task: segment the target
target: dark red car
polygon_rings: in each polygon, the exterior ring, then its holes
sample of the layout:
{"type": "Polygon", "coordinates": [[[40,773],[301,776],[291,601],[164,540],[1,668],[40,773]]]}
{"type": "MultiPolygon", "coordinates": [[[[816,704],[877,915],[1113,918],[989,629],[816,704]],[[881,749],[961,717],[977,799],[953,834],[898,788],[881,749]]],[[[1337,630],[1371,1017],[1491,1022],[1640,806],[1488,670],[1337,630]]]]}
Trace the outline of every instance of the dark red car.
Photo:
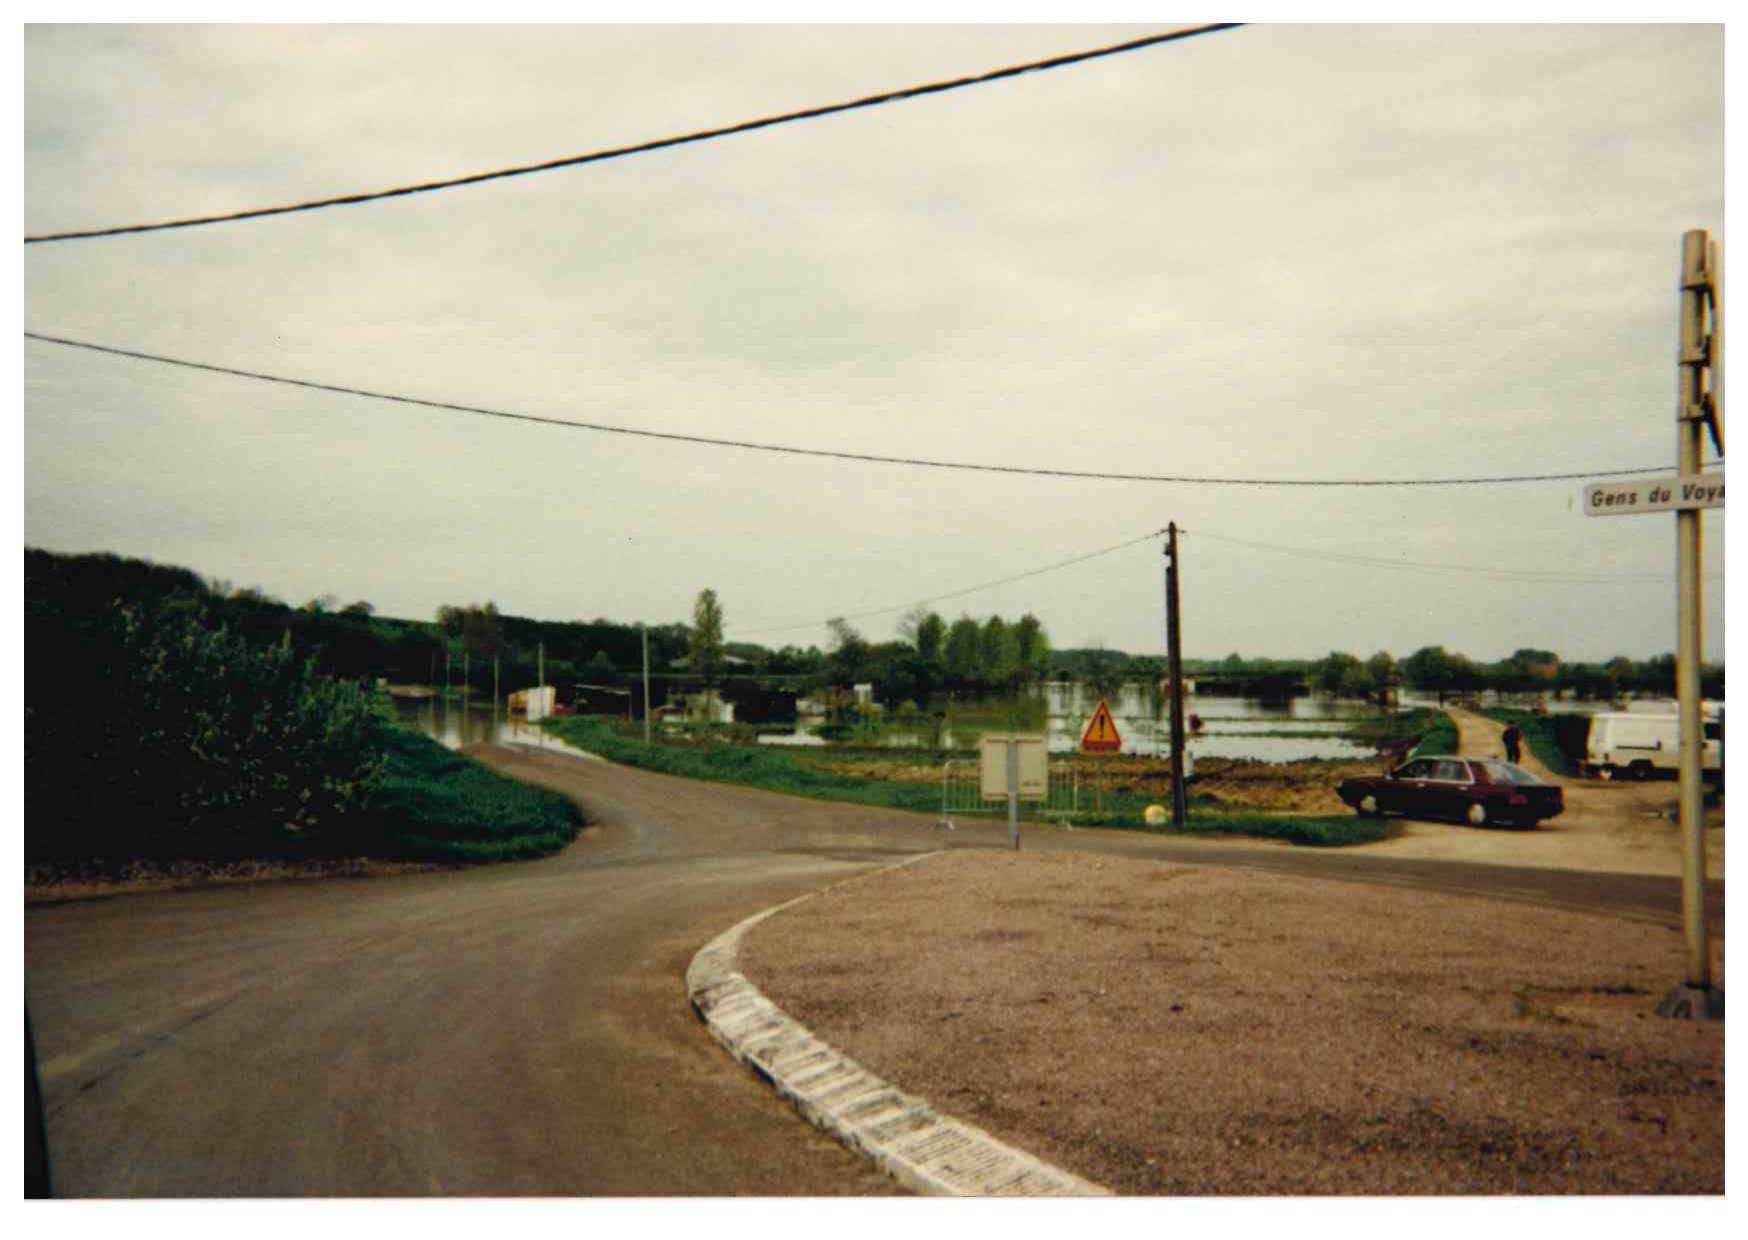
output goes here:
{"type": "Polygon", "coordinates": [[[1447,756],[1418,756],[1384,775],[1349,778],[1335,789],[1342,800],[1364,816],[1393,812],[1411,816],[1455,819],[1479,826],[1492,822],[1509,822],[1527,828],[1563,812],[1563,790],[1514,764],[1498,760],[1447,756]]]}

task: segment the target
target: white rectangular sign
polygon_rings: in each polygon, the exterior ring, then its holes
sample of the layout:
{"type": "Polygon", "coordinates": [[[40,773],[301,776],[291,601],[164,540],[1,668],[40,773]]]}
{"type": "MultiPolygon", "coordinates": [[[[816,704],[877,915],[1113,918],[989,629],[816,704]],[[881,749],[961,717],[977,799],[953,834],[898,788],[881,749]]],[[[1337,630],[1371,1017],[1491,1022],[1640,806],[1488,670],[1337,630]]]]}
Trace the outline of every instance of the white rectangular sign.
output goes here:
{"type": "Polygon", "coordinates": [[[1585,484],[1583,492],[1586,516],[1615,515],[1724,507],[1724,478],[1720,475],[1671,476],[1624,481],[1598,481],[1585,484]]]}
{"type": "MultiPolygon", "coordinates": [[[[1019,798],[1027,800],[1044,800],[1048,794],[1048,755],[1045,735],[1023,734],[1010,737],[1017,743],[1018,760],[1019,798]]],[[[1007,795],[1007,734],[986,734],[981,739],[980,786],[983,799],[1005,799],[1007,795]]]]}

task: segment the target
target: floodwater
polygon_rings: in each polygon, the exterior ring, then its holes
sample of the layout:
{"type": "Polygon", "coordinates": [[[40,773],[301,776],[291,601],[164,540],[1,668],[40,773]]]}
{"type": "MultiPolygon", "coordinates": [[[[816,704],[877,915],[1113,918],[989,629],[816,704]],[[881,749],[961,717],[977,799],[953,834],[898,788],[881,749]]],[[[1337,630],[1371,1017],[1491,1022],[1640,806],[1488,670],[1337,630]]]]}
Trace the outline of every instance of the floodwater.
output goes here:
{"type": "MultiPolygon", "coordinates": [[[[1360,703],[1310,697],[1275,703],[1226,697],[1204,697],[1187,695],[1184,715],[1199,718],[1204,726],[1186,737],[1192,756],[1282,763],[1308,759],[1363,759],[1376,755],[1376,749],[1339,735],[1354,719],[1372,716],[1376,708],[1360,703]]],[[[1107,703],[1122,741],[1121,753],[1142,756],[1168,756],[1170,749],[1169,703],[1161,702],[1157,720],[1143,685],[1129,684],[1107,703]]],[[[1043,697],[1047,711],[1046,740],[1051,753],[1073,753],[1098,703],[1097,695],[1083,686],[1050,682],[1034,690],[1043,697]]],[[[813,732],[818,722],[802,720],[790,732],[760,735],[760,744],[814,748],[828,743],[813,732]]],[[[880,745],[907,749],[933,743],[933,737],[895,727],[883,731],[880,745]]],[[[942,745],[975,744],[975,735],[995,728],[981,722],[963,739],[950,728],[942,733],[942,745]]]]}
{"type": "Polygon", "coordinates": [[[464,709],[461,703],[445,701],[436,697],[424,698],[395,697],[393,701],[401,723],[433,738],[449,749],[458,750],[468,745],[494,743],[522,745],[585,757],[595,756],[566,743],[539,726],[519,717],[511,717],[501,701],[495,711],[490,701],[470,701],[464,709]]]}
{"type": "MultiPolygon", "coordinates": [[[[1365,703],[1312,696],[1275,701],[1187,695],[1185,715],[1201,719],[1203,727],[1187,736],[1192,757],[1284,763],[1312,759],[1368,759],[1378,750],[1340,735],[1354,720],[1371,716],[1377,708],[1365,703]]],[[[510,716],[501,702],[495,714],[490,701],[471,701],[466,708],[435,698],[394,700],[402,721],[454,749],[477,743],[519,744],[588,756],[537,726],[510,716]]],[[[1156,720],[1144,685],[1128,684],[1108,703],[1126,755],[1167,756],[1170,748],[1169,705],[1163,702],[1156,720]]],[[[1046,740],[1051,753],[1073,753],[1099,699],[1092,691],[1081,685],[1051,683],[1038,687],[1047,708],[1046,740]]],[[[801,720],[789,732],[760,734],[761,745],[815,748],[829,745],[815,730],[819,720],[801,720]]],[[[889,726],[878,743],[892,748],[912,748],[934,743],[933,736],[889,726]]],[[[1617,708],[1604,703],[1546,700],[1543,706],[1552,713],[1588,713],[1617,708]]],[[[1436,694],[1403,693],[1402,708],[1437,705],[1436,694]]],[[[1626,709],[1675,712],[1673,702],[1635,702],[1626,709]]],[[[980,722],[963,741],[974,745],[975,734],[993,729],[980,722]]],[[[940,743],[950,746],[961,739],[947,729],[940,743]]],[[[1527,706],[1533,702],[1516,695],[1503,704],[1527,706]]],[[[1484,706],[1499,704],[1491,692],[1482,698],[1484,706]]]]}

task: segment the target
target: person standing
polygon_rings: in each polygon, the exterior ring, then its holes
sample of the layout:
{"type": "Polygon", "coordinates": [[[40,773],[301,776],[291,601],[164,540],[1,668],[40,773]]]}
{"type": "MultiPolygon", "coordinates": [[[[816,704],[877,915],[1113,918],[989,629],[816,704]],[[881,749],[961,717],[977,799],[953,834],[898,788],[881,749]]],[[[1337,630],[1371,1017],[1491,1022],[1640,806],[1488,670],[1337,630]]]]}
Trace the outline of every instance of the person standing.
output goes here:
{"type": "Polygon", "coordinates": [[[1520,762],[1522,733],[1516,724],[1509,724],[1505,729],[1502,735],[1507,761],[1514,763],[1520,762]]]}

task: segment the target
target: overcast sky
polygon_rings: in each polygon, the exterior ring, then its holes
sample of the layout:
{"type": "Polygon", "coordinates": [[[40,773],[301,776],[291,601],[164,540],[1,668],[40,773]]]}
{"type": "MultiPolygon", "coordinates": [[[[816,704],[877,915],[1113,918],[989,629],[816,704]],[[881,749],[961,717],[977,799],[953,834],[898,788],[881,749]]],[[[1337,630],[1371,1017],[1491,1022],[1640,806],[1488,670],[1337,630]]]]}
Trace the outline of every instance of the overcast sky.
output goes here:
{"type": "MultiPolygon", "coordinates": [[[[1258,479],[1407,479],[1674,468],[1676,281],[1684,230],[1724,235],[1723,37],[1721,26],[1259,26],[910,101],[567,170],[387,201],[204,228],[28,246],[22,255],[25,329],[209,363],[556,419],[853,453],[1065,470],[1258,479]]],[[[1303,488],[1073,480],[807,458],[516,423],[166,367],[29,341],[23,349],[24,545],[145,556],[301,603],[323,593],[405,617],[476,600],[534,618],[685,621],[699,588],[718,590],[731,639],[823,645],[825,618],[849,614],[871,639],[891,637],[902,607],[1182,526],[1185,655],[1306,657],[1441,645],[1486,660],[1532,645],[1584,660],[1675,650],[1673,517],[1585,517],[1577,481],[1450,487],[1303,488]]],[[[1169,26],[660,26],[638,27],[33,26],[24,31],[23,225],[27,234],[134,223],[386,188],[631,144],[1107,44],[1169,26]]],[[[1037,613],[1055,645],[1163,649],[1162,556],[1157,539],[936,606],[945,616],[1037,613]]],[[[1707,659],[1723,657],[1723,518],[1706,515],[1707,659]]]]}

